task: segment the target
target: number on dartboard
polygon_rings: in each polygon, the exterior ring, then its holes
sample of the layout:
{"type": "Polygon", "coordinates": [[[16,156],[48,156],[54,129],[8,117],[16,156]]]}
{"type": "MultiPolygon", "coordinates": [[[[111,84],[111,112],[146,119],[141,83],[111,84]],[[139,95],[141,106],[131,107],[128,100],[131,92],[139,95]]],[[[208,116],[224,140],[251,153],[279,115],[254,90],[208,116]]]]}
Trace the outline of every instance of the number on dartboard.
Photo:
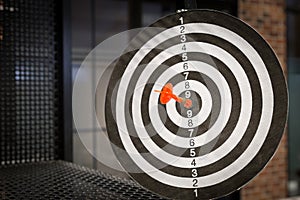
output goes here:
{"type": "Polygon", "coordinates": [[[195,149],[190,149],[190,155],[191,157],[195,157],[196,155],[195,149]]]}
{"type": "Polygon", "coordinates": [[[182,40],[180,40],[182,43],[186,42],[186,36],[184,35],[180,35],[180,39],[182,40]]]}
{"type": "Polygon", "coordinates": [[[189,72],[183,72],[184,76],[185,76],[185,80],[189,79],[188,78],[189,72]]]}
{"type": "Polygon", "coordinates": [[[198,197],[198,190],[196,188],[194,191],[195,197],[198,197]]]}
{"type": "Polygon", "coordinates": [[[187,98],[187,99],[191,97],[191,93],[188,89],[186,92],[185,90],[185,98],[187,98]]]}
{"type": "Polygon", "coordinates": [[[190,146],[194,146],[195,144],[195,143],[194,139],[190,139],[190,146]]]}
{"type": "Polygon", "coordinates": [[[187,61],[188,59],[187,53],[185,52],[183,53],[182,54],[182,61],[187,61]]]}
{"type": "Polygon", "coordinates": [[[193,187],[198,187],[198,186],[197,183],[198,185],[198,180],[197,179],[193,179],[193,187]]]}
{"type": "Polygon", "coordinates": [[[189,82],[187,80],[185,83],[185,89],[189,89],[190,87],[189,82]]]}
{"type": "Polygon", "coordinates": [[[187,110],[187,117],[190,118],[191,118],[193,113],[192,110],[187,110]]]}
{"type": "Polygon", "coordinates": [[[188,69],[188,63],[183,63],[183,69],[186,70],[188,69]]]}
{"type": "Polygon", "coordinates": [[[183,22],[183,17],[180,17],[179,20],[182,25],[184,21],[183,22]]]}
{"type": "Polygon", "coordinates": [[[191,127],[193,126],[193,122],[192,119],[189,119],[188,122],[188,126],[191,127]]]}
{"type": "Polygon", "coordinates": [[[194,177],[194,178],[198,176],[198,172],[197,169],[192,169],[192,177],[194,177]]]}
{"type": "Polygon", "coordinates": [[[194,129],[188,129],[189,133],[190,133],[189,137],[192,137],[194,129]]]}
{"type": "Polygon", "coordinates": [[[196,162],[194,158],[191,163],[191,165],[196,166],[196,162]]]}
{"type": "Polygon", "coordinates": [[[180,33],[183,34],[184,34],[185,30],[185,26],[180,26],[180,33]]]}

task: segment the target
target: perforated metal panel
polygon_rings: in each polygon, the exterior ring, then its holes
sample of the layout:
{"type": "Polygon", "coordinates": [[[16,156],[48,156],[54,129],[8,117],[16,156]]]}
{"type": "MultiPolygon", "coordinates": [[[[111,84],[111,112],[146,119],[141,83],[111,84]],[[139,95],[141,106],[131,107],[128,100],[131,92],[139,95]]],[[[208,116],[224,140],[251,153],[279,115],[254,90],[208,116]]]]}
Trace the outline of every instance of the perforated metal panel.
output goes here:
{"type": "Polygon", "coordinates": [[[8,165],[0,167],[0,199],[103,199],[112,200],[133,199],[137,200],[152,199],[158,200],[162,198],[151,193],[137,185],[131,181],[115,177],[93,170],[70,163],[59,161],[47,161],[49,162],[32,163],[17,165],[8,165]]]}
{"type": "Polygon", "coordinates": [[[61,120],[60,98],[61,94],[60,63],[58,59],[58,48],[59,44],[55,42],[59,36],[56,32],[56,6],[54,0],[0,0],[0,99],[0,165],[9,164],[40,161],[56,159],[60,157],[60,150],[61,138],[59,134],[61,128],[59,124],[61,120]]]}

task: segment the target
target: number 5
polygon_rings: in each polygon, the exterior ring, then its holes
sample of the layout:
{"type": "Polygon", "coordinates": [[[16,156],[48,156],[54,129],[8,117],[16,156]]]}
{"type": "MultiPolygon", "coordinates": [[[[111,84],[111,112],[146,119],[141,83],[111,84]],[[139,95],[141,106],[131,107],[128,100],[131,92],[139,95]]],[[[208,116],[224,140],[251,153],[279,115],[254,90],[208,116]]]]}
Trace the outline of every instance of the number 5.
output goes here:
{"type": "Polygon", "coordinates": [[[195,149],[190,149],[190,155],[191,157],[195,157],[196,155],[195,149]]]}

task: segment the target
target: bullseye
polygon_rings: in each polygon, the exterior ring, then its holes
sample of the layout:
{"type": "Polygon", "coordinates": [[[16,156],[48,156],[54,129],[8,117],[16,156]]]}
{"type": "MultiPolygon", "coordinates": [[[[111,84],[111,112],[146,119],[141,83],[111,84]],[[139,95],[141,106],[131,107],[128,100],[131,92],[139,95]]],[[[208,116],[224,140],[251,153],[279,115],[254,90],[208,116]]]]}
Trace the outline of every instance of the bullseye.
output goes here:
{"type": "Polygon", "coordinates": [[[160,103],[163,104],[167,104],[172,98],[176,101],[180,103],[183,103],[186,108],[188,109],[192,107],[192,100],[190,99],[181,98],[174,94],[173,93],[173,85],[171,83],[167,83],[163,88],[162,91],[158,90],[155,90],[153,91],[157,92],[161,93],[160,98],[160,103]]]}

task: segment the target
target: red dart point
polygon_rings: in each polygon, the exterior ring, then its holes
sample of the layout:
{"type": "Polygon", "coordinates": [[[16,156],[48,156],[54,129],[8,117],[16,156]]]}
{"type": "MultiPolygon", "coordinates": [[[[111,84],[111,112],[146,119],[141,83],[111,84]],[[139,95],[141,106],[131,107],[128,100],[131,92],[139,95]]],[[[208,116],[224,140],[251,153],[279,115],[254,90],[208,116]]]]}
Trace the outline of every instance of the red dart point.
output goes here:
{"type": "Polygon", "coordinates": [[[161,104],[165,104],[169,102],[172,98],[176,101],[180,103],[183,103],[186,108],[188,109],[192,107],[192,100],[179,97],[177,95],[173,94],[173,85],[171,83],[168,83],[163,87],[162,91],[158,90],[154,90],[155,92],[159,92],[160,94],[160,102],[161,104]]]}
{"type": "Polygon", "coordinates": [[[192,107],[192,100],[190,99],[185,99],[184,107],[186,107],[188,109],[192,107]]]}

